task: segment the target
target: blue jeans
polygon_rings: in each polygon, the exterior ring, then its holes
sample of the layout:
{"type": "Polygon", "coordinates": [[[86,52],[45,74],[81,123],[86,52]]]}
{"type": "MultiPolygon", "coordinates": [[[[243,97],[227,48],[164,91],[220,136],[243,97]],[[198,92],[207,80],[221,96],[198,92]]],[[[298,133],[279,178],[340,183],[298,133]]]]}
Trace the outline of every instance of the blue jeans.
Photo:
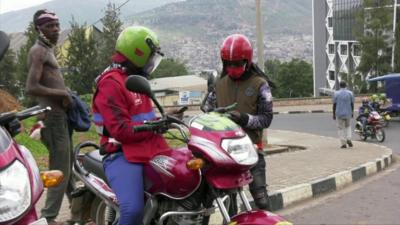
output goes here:
{"type": "Polygon", "coordinates": [[[117,198],[119,203],[120,216],[118,225],[140,225],[142,222],[144,206],[144,195],[143,172],[143,164],[131,163],[126,160],[122,152],[120,153],[116,153],[109,156],[103,161],[104,170],[109,183],[117,198]]]}

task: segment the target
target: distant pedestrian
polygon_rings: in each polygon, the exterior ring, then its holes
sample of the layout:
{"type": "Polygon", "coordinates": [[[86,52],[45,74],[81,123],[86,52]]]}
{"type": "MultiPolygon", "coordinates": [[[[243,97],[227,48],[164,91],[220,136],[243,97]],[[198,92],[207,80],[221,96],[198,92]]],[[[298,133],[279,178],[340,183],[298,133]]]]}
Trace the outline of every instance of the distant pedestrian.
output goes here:
{"type": "Polygon", "coordinates": [[[346,89],[347,85],[345,81],[340,81],[339,85],[341,89],[334,93],[333,100],[333,119],[335,120],[337,119],[339,137],[341,142],[341,148],[346,148],[348,144],[348,147],[353,147],[351,139],[351,118],[353,118],[354,106],[354,97],[353,93],[349,90],[346,89]]]}

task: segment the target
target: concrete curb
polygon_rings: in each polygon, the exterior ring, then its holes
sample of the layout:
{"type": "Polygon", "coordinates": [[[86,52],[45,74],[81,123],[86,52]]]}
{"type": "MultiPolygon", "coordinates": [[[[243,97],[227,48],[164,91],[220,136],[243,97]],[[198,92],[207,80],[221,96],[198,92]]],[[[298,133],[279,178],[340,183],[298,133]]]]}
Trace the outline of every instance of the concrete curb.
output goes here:
{"type": "MultiPolygon", "coordinates": [[[[393,160],[393,155],[390,153],[374,160],[348,170],[336,173],[321,179],[315,180],[311,182],[298,185],[282,189],[270,194],[270,205],[272,211],[279,210],[295,203],[334,191],[339,190],[350,184],[358,181],[365,177],[381,171],[389,166],[393,160]]],[[[383,146],[375,145],[381,148],[391,150],[383,146]]],[[[251,202],[253,206],[255,202],[251,202]]]]}
{"type": "Polygon", "coordinates": [[[301,111],[291,111],[277,112],[273,112],[273,114],[297,114],[312,113],[330,113],[333,111],[325,110],[305,110],[301,111]]]}

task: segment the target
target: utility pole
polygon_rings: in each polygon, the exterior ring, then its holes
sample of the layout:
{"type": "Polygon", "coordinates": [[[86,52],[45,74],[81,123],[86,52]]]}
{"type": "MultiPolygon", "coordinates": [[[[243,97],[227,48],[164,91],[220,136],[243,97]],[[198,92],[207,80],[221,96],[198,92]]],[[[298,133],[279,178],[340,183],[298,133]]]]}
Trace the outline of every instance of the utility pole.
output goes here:
{"type": "Polygon", "coordinates": [[[257,45],[257,49],[258,65],[261,70],[264,71],[264,57],[263,55],[264,51],[263,34],[262,23],[261,4],[261,0],[255,0],[256,2],[256,25],[257,45]]]}
{"type": "Polygon", "coordinates": [[[394,7],[393,12],[394,10],[393,15],[393,39],[394,41],[392,46],[392,50],[391,67],[393,72],[395,72],[394,69],[394,63],[395,47],[395,42],[396,44],[395,40],[397,21],[396,22],[397,18],[397,0],[392,0],[394,1],[393,6],[394,7]]]}

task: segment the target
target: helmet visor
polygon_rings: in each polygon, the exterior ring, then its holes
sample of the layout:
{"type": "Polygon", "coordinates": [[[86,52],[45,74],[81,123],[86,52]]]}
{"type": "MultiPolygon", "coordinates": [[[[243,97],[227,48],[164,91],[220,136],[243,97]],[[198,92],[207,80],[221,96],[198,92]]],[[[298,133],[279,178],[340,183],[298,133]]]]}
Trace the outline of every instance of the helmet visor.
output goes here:
{"type": "Polygon", "coordinates": [[[146,64],[143,68],[143,70],[146,74],[151,75],[149,74],[153,73],[160,63],[163,57],[162,52],[161,54],[158,52],[154,52],[150,57],[147,63],[146,64]]]}

